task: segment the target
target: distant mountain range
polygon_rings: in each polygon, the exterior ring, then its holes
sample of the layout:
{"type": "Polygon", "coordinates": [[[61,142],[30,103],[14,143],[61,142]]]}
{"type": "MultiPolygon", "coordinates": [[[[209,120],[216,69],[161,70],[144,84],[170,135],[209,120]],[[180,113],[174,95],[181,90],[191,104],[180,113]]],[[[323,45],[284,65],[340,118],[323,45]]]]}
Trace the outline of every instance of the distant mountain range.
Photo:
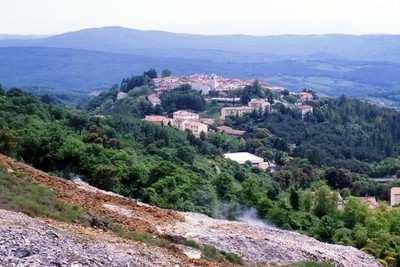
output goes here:
{"type": "Polygon", "coordinates": [[[364,35],[360,36],[331,34],[332,35],[289,35],[267,36],[233,35],[203,35],[185,34],[156,31],[146,31],[117,27],[87,29],[43,38],[24,38],[1,40],[0,47],[19,46],[32,46],[82,49],[116,53],[126,53],[140,55],[147,54],[168,56],[171,52],[174,57],[178,55],[185,57],[214,57],[221,53],[222,55],[238,53],[242,56],[250,54],[254,54],[264,60],[269,57],[302,58],[306,57],[319,58],[341,58],[349,60],[384,61],[396,62],[400,63],[400,35],[364,35]],[[204,53],[209,51],[210,55],[204,53]]]}
{"type": "Polygon", "coordinates": [[[109,86],[120,81],[122,77],[141,72],[151,67],[159,69],[168,68],[177,74],[183,74],[197,72],[211,72],[231,76],[266,79],[294,90],[301,86],[309,86],[327,95],[342,93],[353,95],[391,90],[399,84],[400,46],[400,36],[396,35],[291,35],[269,36],[225,35],[205,35],[183,34],[157,31],[145,31],[116,27],[106,27],[84,30],[46,37],[34,36],[18,36],[0,35],[0,82],[7,86],[43,86],[61,89],[77,89],[86,90],[96,87],[109,86]]]}

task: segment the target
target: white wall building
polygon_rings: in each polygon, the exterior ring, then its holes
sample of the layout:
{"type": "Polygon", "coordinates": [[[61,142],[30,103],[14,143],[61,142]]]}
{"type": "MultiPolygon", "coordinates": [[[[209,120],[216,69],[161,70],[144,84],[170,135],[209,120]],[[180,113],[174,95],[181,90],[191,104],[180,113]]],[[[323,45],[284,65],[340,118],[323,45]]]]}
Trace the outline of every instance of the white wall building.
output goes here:
{"type": "Polygon", "coordinates": [[[236,153],[228,153],[224,154],[224,157],[231,160],[236,162],[241,165],[242,165],[248,162],[254,167],[256,167],[261,170],[264,171],[271,170],[272,172],[274,168],[274,164],[270,164],[269,162],[264,161],[264,159],[253,154],[246,152],[238,152],[236,153]]]}
{"type": "Polygon", "coordinates": [[[260,110],[264,112],[266,109],[269,113],[271,109],[271,106],[269,102],[268,102],[264,99],[252,99],[248,102],[248,106],[254,109],[255,110],[260,110]]]}
{"type": "Polygon", "coordinates": [[[173,119],[176,120],[198,120],[199,118],[199,114],[191,112],[189,112],[184,110],[180,110],[173,113],[173,119]]]}
{"type": "Polygon", "coordinates": [[[194,136],[199,137],[200,137],[201,133],[207,134],[208,130],[208,125],[205,124],[198,121],[188,120],[186,120],[181,123],[181,130],[189,130],[194,136]]]}
{"type": "Polygon", "coordinates": [[[223,120],[228,116],[241,116],[244,114],[250,113],[253,112],[254,109],[251,107],[245,106],[241,106],[239,107],[225,107],[221,109],[221,119],[223,120]]]}

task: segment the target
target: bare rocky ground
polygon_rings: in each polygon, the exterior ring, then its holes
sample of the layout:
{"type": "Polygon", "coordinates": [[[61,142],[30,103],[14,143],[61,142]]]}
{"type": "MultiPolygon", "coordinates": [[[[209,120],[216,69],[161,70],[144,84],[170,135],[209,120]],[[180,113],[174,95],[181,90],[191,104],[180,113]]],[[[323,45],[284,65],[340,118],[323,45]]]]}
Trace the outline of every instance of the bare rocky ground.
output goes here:
{"type": "Polygon", "coordinates": [[[309,261],[319,261],[328,262],[336,266],[380,266],[373,257],[353,247],[328,244],[303,235],[269,226],[255,226],[240,222],[235,222],[223,220],[217,220],[201,214],[193,213],[182,213],[185,217],[184,221],[175,222],[173,225],[169,224],[159,226],[159,231],[165,234],[180,236],[197,241],[199,243],[212,245],[221,250],[235,253],[239,255],[248,262],[283,263],[309,261]]]}
{"type": "MultiPolygon", "coordinates": [[[[146,245],[142,243],[123,240],[104,233],[95,233],[96,237],[94,240],[91,234],[73,226],[69,226],[64,229],[62,225],[55,226],[38,219],[31,218],[23,214],[0,210],[0,260],[1,266],[181,266],[182,259],[172,254],[166,249],[146,245]]],[[[192,264],[185,263],[185,266],[192,264]]]]}
{"type": "MultiPolygon", "coordinates": [[[[328,262],[336,266],[380,266],[373,257],[352,247],[326,244],[304,235],[267,226],[263,227],[250,225],[245,223],[213,219],[204,215],[193,213],[184,213],[162,209],[99,190],[79,181],[74,182],[51,176],[0,154],[0,166],[12,173],[21,173],[31,176],[33,180],[54,190],[60,200],[80,206],[94,216],[120,223],[125,229],[143,231],[156,235],[177,238],[193,239],[199,243],[212,245],[221,250],[238,254],[249,264],[287,264],[303,261],[315,261],[328,262]]],[[[97,230],[36,219],[20,214],[0,210],[0,261],[5,266],[176,266],[214,266],[223,264],[194,259],[199,257],[199,252],[182,246],[177,246],[178,251],[150,246],[143,243],[127,241],[97,230]]]]}

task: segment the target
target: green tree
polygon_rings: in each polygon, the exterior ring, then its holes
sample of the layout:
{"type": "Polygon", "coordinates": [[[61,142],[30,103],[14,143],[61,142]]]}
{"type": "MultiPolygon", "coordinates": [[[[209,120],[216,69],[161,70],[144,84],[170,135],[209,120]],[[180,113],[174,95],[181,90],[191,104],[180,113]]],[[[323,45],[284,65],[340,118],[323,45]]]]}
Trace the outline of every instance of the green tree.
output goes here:
{"type": "Polygon", "coordinates": [[[243,104],[247,105],[249,101],[253,98],[265,98],[265,92],[258,81],[256,81],[251,85],[247,86],[244,88],[240,98],[241,98],[242,105],[243,104]]]}
{"type": "Polygon", "coordinates": [[[157,71],[154,69],[149,69],[148,71],[144,72],[144,75],[149,77],[149,78],[153,79],[158,77],[157,71]]]}
{"type": "Polygon", "coordinates": [[[173,112],[177,110],[183,109],[187,109],[197,111],[201,111],[205,109],[206,103],[204,97],[198,92],[192,89],[190,85],[183,85],[176,88],[161,95],[160,100],[161,98],[161,103],[164,110],[168,112],[173,112]]]}
{"type": "Polygon", "coordinates": [[[345,207],[342,214],[344,223],[345,223],[345,226],[351,229],[358,223],[362,225],[364,225],[366,219],[368,215],[368,207],[364,204],[358,199],[354,197],[351,197],[347,199],[345,207]]]}
{"type": "Polygon", "coordinates": [[[289,198],[291,207],[295,210],[299,210],[300,204],[300,199],[299,194],[295,188],[293,187],[291,187],[289,191],[289,198]]]}
{"type": "Polygon", "coordinates": [[[168,77],[172,75],[172,72],[171,71],[167,69],[163,69],[161,75],[162,78],[168,77]]]}
{"type": "Polygon", "coordinates": [[[335,234],[337,230],[343,226],[337,218],[326,215],[321,218],[321,219],[317,228],[317,234],[320,239],[327,242],[331,242],[332,238],[335,234]]]}
{"type": "Polygon", "coordinates": [[[189,164],[193,164],[195,152],[191,147],[185,146],[180,146],[177,151],[177,157],[183,161],[189,164]]]}
{"type": "Polygon", "coordinates": [[[224,174],[219,174],[214,181],[214,184],[218,195],[224,200],[231,200],[235,199],[235,191],[234,180],[230,175],[224,174]]]}
{"type": "Polygon", "coordinates": [[[314,214],[319,217],[322,217],[326,215],[330,215],[334,213],[336,211],[337,205],[337,195],[335,198],[335,193],[331,192],[328,186],[324,185],[323,185],[315,191],[315,201],[314,214]]]}
{"type": "Polygon", "coordinates": [[[368,238],[368,230],[360,224],[356,224],[354,228],[353,229],[353,236],[354,242],[357,248],[362,248],[367,244],[368,238]]]}
{"type": "Polygon", "coordinates": [[[340,228],[336,230],[334,236],[333,235],[333,240],[336,244],[347,245],[353,245],[352,233],[350,229],[346,228],[340,228]]]}
{"type": "Polygon", "coordinates": [[[309,190],[305,190],[307,191],[303,191],[301,195],[301,204],[302,210],[306,211],[307,212],[311,212],[313,208],[313,201],[314,197],[313,193],[309,190]]]}

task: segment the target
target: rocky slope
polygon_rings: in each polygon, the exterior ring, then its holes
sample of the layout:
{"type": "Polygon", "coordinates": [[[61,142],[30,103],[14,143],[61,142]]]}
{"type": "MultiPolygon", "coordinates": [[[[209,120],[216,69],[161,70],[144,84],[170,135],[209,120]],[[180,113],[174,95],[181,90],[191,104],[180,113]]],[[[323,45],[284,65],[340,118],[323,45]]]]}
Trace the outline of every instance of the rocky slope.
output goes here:
{"type": "MultiPolygon", "coordinates": [[[[18,173],[31,176],[33,180],[55,191],[60,200],[80,206],[98,222],[116,222],[126,230],[141,231],[172,240],[194,240],[200,244],[211,245],[222,251],[233,253],[241,256],[245,263],[271,263],[288,264],[303,261],[314,261],[329,262],[336,266],[379,266],[374,258],[352,247],[327,244],[306,236],[268,226],[254,226],[244,223],[213,219],[201,214],[177,212],[158,208],[94,188],[80,181],[74,182],[51,176],[0,154],[0,167],[12,174],[18,173]]],[[[10,265],[31,265],[30,260],[40,265],[46,265],[69,266],[73,263],[92,266],[172,266],[176,264],[183,266],[199,266],[230,265],[225,262],[212,262],[208,260],[198,259],[201,255],[201,251],[178,244],[168,248],[151,247],[141,242],[127,241],[100,230],[76,225],[69,225],[47,220],[30,218],[24,215],[0,211],[0,261],[10,265]]]]}
{"type": "Polygon", "coordinates": [[[199,264],[191,263],[165,249],[157,247],[151,247],[139,242],[133,242],[122,239],[100,231],[93,231],[77,226],[69,226],[52,222],[31,218],[23,214],[2,210],[0,210],[0,260],[1,266],[170,266],[179,265],[183,262],[189,266],[199,266],[199,264]]]}
{"type": "Polygon", "coordinates": [[[282,263],[308,261],[319,261],[328,262],[336,266],[378,266],[372,257],[352,247],[346,246],[334,245],[320,242],[312,238],[293,232],[283,230],[268,226],[263,227],[250,225],[246,223],[221,220],[216,220],[204,215],[193,213],[184,213],[185,220],[181,222],[176,222],[173,224],[165,224],[159,227],[161,232],[192,239],[200,243],[210,244],[221,250],[233,252],[241,256],[248,262],[273,262],[282,263]]]}

